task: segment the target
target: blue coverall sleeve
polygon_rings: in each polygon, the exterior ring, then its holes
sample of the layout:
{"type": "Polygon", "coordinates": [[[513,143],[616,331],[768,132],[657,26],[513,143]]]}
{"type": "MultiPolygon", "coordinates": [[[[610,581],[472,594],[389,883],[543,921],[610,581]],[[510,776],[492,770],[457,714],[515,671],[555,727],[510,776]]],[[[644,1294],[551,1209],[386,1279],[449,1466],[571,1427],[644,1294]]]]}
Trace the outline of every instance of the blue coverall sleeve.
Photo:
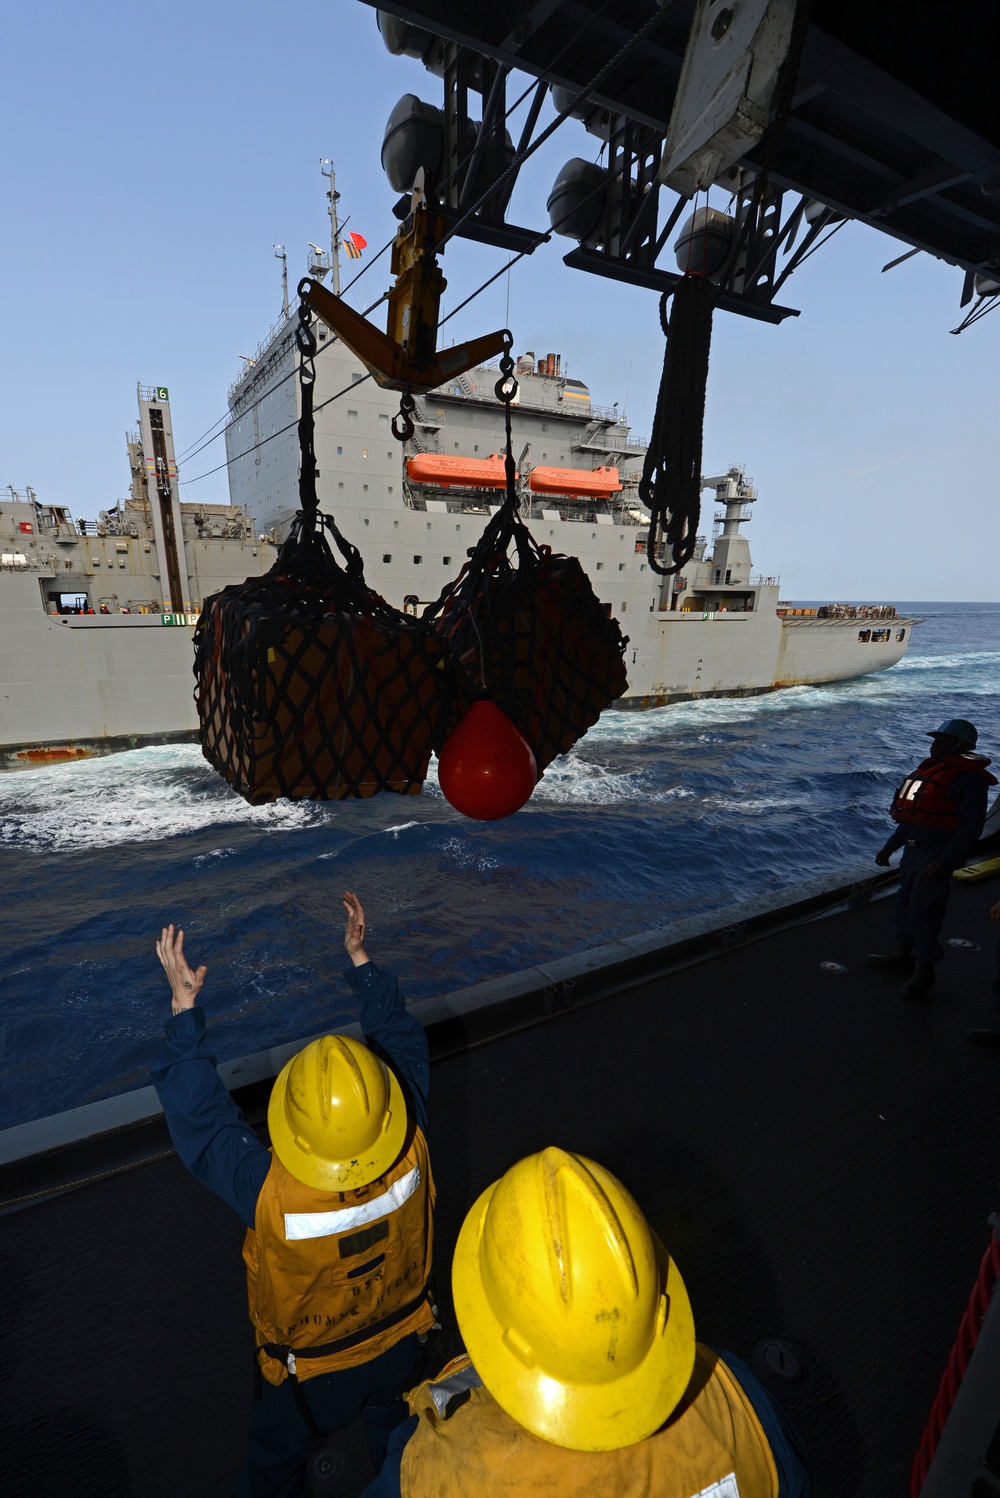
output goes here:
{"type": "MultiPolygon", "coordinates": [[[[163,1109],[172,1141],[182,1163],[194,1176],[231,1206],[251,1229],[254,1225],[257,1199],[271,1163],[271,1154],[245,1121],[218,1074],[216,1058],[207,1040],[204,1009],[198,1006],[171,1017],[166,1026],[166,1040],[150,1072],[163,1109]]],[[[409,1013],[395,977],[371,962],[344,974],[359,1000],[359,1020],[364,1034],[384,1051],[409,1089],[416,1121],[426,1134],[429,1060],[426,1036],[418,1021],[409,1013]]]]}
{"type": "Polygon", "coordinates": [[[207,1041],[204,1010],[199,1005],[172,1016],[166,1025],[166,1041],[150,1072],[165,1115],[172,1142],[182,1163],[194,1176],[231,1206],[249,1228],[254,1226],[257,1199],[272,1160],[269,1152],[245,1121],[218,1074],[216,1058],[207,1041]]]}
{"type": "Polygon", "coordinates": [[[987,813],[989,784],[984,776],[974,772],[958,774],[950,787],[950,798],[956,803],[957,815],[957,826],[953,835],[938,857],[938,861],[947,866],[952,871],[966,863],[973,849],[982,835],[987,813]]]}
{"type": "Polygon", "coordinates": [[[417,1415],[408,1418],[392,1432],[389,1440],[387,1452],[381,1471],[362,1492],[361,1498],[401,1498],[401,1464],[403,1452],[406,1444],[417,1428],[419,1421],[417,1415]]]}
{"type": "Polygon", "coordinates": [[[361,966],[348,968],[343,975],[359,1000],[359,1022],[367,1039],[384,1051],[408,1087],[417,1123],[425,1134],[427,1130],[427,1100],[429,1088],[429,1054],[425,1032],[417,1019],[407,1011],[403,995],[394,976],[370,960],[361,966]]]}
{"type": "Polygon", "coordinates": [[[907,840],[908,833],[906,827],[898,824],[883,846],[882,851],[890,855],[904,844],[907,840]]]}

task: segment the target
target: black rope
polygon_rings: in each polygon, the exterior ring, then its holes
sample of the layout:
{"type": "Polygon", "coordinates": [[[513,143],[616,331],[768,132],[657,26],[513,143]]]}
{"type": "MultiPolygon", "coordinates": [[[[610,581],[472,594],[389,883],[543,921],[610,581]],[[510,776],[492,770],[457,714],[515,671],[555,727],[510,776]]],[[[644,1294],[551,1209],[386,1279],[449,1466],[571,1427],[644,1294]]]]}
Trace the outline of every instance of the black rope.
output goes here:
{"type": "Polygon", "coordinates": [[[299,354],[300,412],[298,426],[300,457],[299,490],[300,514],[304,523],[303,529],[314,529],[318,506],[316,479],[314,396],[316,377],[315,359],[318,343],[311,325],[312,317],[307,295],[310,282],[305,278],[298,284],[299,306],[295,339],[299,354]]]}
{"type": "MultiPolygon", "coordinates": [[[[717,286],[705,276],[688,274],[660,300],[660,322],[667,340],[650,444],[646,454],[638,494],[651,515],[647,549],[650,568],[664,576],[678,573],[693,557],[701,508],[701,466],[705,404],[713,315],[718,296],[717,286]],[[662,543],[668,551],[667,566],[657,559],[662,543]],[[669,323],[666,309],[672,295],[669,323]]],[[[815,0],[798,0],[787,51],[780,68],[773,95],[773,116],[763,138],[750,204],[716,281],[725,286],[745,246],[752,225],[758,222],[781,135],[791,111],[802,53],[815,0]]]]}
{"type": "Polygon", "coordinates": [[[702,442],[713,313],[717,295],[716,287],[704,276],[685,276],[673,291],[669,325],[667,321],[668,293],[661,298],[660,317],[666,340],[663,369],[655,410],[653,429],[638,489],[639,499],[650,513],[650,524],[647,551],[650,568],[662,576],[677,573],[693,557],[700,515],[702,442]],[[666,545],[671,560],[665,566],[657,559],[661,541],[666,545]]]}

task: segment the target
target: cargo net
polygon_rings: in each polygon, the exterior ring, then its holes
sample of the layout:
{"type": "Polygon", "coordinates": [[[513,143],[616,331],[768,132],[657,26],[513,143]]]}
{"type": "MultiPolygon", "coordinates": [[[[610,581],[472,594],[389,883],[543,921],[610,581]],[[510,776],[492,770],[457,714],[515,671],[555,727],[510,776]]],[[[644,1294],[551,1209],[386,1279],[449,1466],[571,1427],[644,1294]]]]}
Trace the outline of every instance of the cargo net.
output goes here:
{"type": "Polygon", "coordinates": [[[450,701],[445,644],[425,623],[396,611],[366,585],[360,553],[341,536],[331,518],[314,512],[296,519],[274,565],[266,575],[227,588],[207,600],[195,631],[196,698],[203,754],[232,787],[253,804],[286,798],[325,800],[370,796],[382,790],[419,794],[442,711],[450,701]],[[331,551],[325,532],[330,532],[347,564],[341,568],[331,551]]]}
{"type": "Polygon", "coordinates": [[[608,607],[598,600],[579,561],[537,544],[518,513],[514,495],[491,520],[457,580],[423,613],[449,647],[455,676],[452,710],[442,714],[433,746],[438,752],[461,716],[484,691],[521,731],[534,752],[539,773],[558,755],[566,752],[628,687],[623,657],[626,641],[608,607]]]}

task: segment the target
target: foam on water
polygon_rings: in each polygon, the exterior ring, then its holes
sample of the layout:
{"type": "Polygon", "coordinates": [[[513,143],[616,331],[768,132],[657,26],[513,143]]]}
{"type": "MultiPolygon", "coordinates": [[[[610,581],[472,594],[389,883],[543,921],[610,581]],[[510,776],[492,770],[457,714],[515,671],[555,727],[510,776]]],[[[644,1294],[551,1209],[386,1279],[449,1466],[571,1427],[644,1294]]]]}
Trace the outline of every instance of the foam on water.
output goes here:
{"type": "Polygon", "coordinates": [[[897,668],[866,678],[751,697],[684,703],[644,713],[609,711],[571,752],[552,763],[523,812],[501,823],[469,823],[442,798],[434,760],[420,800],[383,795],[366,801],[249,807],[213,773],[195,746],[144,749],[103,759],[0,776],[0,894],[7,919],[5,963],[0,973],[0,1125],[144,1083],[166,1006],[162,977],[152,952],[153,937],[167,919],[185,926],[193,956],[211,967],[207,1003],[223,1060],[306,1034],[351,1014],[341,979],[341,893],[350,886],[365,898],[374,953],[399,972],[413,997],[437,993],[768,890],[872,856],[888,830],[886,810],[893,788],[927,741],[921,736],[944,717],[972,716],[985,751],[1000,756],[1000,608],[922,606],[912,611],[933,615],[915,634],[913,651],[897,668]]]}
{"type": "Polygon", "coordinates": [[[262,832],[306,827],[316,820],[317,809],[307,802],[252,807],[231,791],[210,769],[196,745],[147,748],[62,766],[26,769],[0,778],[0,846],[66,851],[115,847],[130,843],[159,842],[170,837],[232,825],[252,826],[262,832]]]}
{"type": "MultiPolygon", "coordinates": [[[[69,852],[162,840],[229,826],[253,829],[264,835],[325,826],[339,814],[336,804],[290,803],[251,807],[214,775],[196,745],[143,749],[89,761],[24,770],[0,778],[0,847],[69,852]]],[[[719,731],[803,713],[813,714],[851,707],[903,706],[903,698],[939,691],[971,697],[994,697],[1000,674],[1000,650],[931,648],[921,653],[919,634],[913,651],[891,671],[828,685],[795,687],[747,698],[722,698],[676,704],[643,713],[609,710],[570,753],[557,759],[547,769],[529,805],[620,806],[696,797],[696,792],[680,784],[660,785],[658,764],[616,765],[613,759],[686,741],[694,729],[701,744],[724,744],[719,731]]],[[[423,795],[436,811],[446,810],[432,756],[423,795]]],[[[394,836],[422,823],[407,821],[371,830],[394,836]]],[[[763,810],[778,804],[765,798],[756,803],[763,810]]],[[[985,618],[1000,624],[1000,615],[989,611],[985,618]]]]}

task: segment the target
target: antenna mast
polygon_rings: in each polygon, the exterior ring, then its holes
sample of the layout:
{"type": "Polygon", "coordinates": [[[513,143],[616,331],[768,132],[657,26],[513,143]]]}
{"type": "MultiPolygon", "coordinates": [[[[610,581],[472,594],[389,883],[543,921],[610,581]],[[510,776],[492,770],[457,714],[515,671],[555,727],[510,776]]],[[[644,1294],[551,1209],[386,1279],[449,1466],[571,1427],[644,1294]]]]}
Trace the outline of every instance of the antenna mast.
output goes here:
{"type": "Polygon", "coordinates": [[[328,178],[330,186],[328,194],[331,229],[331,261],[333,276],[333,291],[336,296],[340,296],[341,288],[339,255],[340,241],[338,218],[336,205],[339,197],[335,187],[334,165],[331,159],[321,157],[321,170],[324,177],[328,178]]]}
{"type": "Polygon", "coordinates": [[[279,244],[273,246],[275,257],[281,259],[282,265],[283,318],[287,321],[289,314],[287,256],[284,245],[279,244]]]}

